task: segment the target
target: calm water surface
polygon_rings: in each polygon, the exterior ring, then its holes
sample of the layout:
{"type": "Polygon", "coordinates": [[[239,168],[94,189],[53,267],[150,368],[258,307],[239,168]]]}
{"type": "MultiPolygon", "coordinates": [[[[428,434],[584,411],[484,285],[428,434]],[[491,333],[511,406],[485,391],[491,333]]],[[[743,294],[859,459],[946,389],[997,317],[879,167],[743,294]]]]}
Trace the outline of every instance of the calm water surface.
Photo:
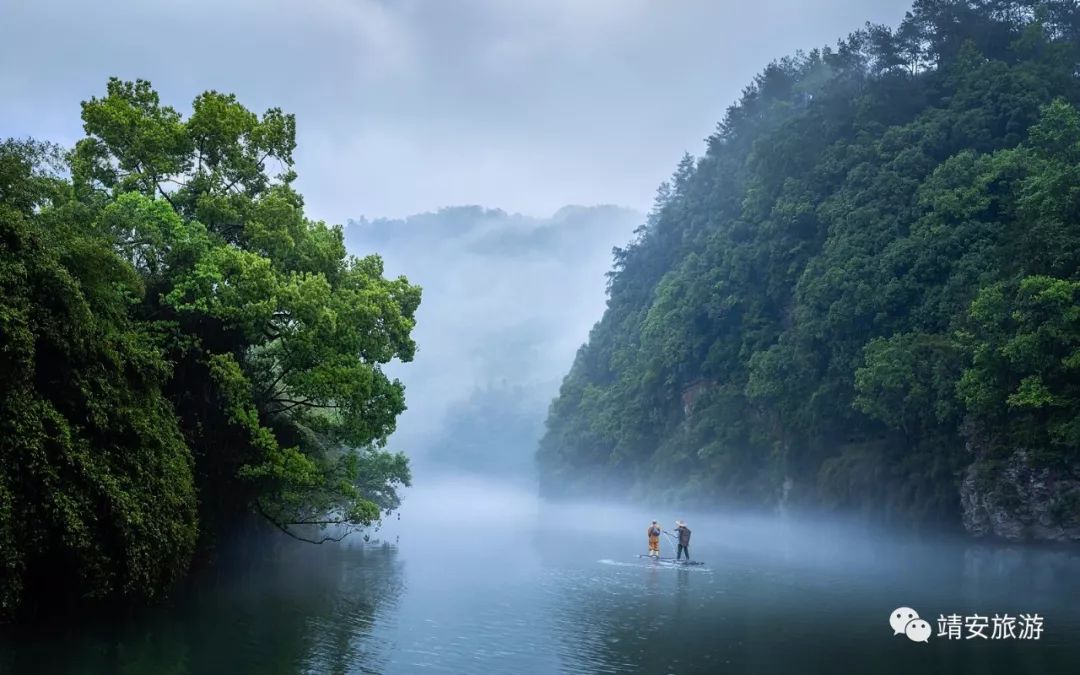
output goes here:
{"type": "Polygon", "coordinates": [[[453,481],[411,493],[402,512],[365,544],[359,537],[339,545],[310,546],[283,539],[230,554],[225,563],[177,591],[167,604],[125,619],[4,638],[0,643],[0,671],[7,673],[164,674],[260,673],[887,673],[918,675],[933,673],[1080,673],[1080,555],[1073,549],[1026,548],[879,534],[865,528],[802,521],[656,512],[594,506],[545,506],[524,493],[474,481],[453,481]],[[936,635],[923,645],[893,634],[886,621],[897,606],[912,606],[937,629],[938,614],[1041,614],[1044,630],[1040,640],[947,640],[936,635]],[[687,570],[657,566],[636,557],[645,547],[644,529],[654,516],[668,528],[677,516],[686,519],[694,532],[690,551],[707,565],[687,570]]]}

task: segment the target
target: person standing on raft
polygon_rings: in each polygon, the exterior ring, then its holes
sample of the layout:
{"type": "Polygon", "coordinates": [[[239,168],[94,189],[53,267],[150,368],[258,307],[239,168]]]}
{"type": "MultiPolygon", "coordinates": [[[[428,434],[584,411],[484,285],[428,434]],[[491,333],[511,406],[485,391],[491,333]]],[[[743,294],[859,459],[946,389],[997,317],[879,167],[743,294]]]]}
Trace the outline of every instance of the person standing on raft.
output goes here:
{"type": "Polygon", "coordinates": [[[653,520],[647,531],[649,548],[649,556],[655,557],[659,557],[659,543],[662,530],[657,521],[653,520]]]}
{"type": "Polygon", "coordinates": [[[682,520],[676,520],[676,533],[678,537],[677,558],[678,561],[685,552],[686,560],[690,560],[688,548],[691,534],[690,530],[682,520]]]}

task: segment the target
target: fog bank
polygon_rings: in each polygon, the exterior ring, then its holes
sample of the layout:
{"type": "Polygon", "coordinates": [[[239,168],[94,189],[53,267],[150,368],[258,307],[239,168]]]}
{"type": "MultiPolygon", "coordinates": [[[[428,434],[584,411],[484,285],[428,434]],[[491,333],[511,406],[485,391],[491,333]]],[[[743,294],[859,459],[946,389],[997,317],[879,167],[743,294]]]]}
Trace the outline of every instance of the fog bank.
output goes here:
{"type": "Polygon", "coordinates": [[[445,469],[468,470],[504,477],[526,478],[531,476],[534,453],[548,405],[593,323],[602,315],[605,302],[605,274],[611,267],[611,247],[625,245],[644,218],[636,211],[614,206],[564,207],[549,218],[540,219],[477,206],[462,206],[395,220],[351,220],[345,230],[348,250],[355,255],[380,254],[388,276],[404,275],[424,288],[414,336],[419,348],[413,363],[392,365],[389,371],[405,383],[408,409],[401,417],[389,447],[407,452],[420,473],[445,469]]]}

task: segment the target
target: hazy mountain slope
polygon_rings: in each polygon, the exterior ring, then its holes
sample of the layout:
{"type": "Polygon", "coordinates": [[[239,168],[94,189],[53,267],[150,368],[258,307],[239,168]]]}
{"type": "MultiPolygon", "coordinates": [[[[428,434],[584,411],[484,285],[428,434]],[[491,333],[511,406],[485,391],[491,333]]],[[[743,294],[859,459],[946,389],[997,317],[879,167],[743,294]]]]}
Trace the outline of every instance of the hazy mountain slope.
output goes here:
{"type": "Polygon", "coordinates": [[[790,503],[867,511],[897,521],[958,525],[1007,537],[1080,538],[1080,196],[1080,115],[1077,111],[1080,16],[1075,3],[920,0],[898,29],[869,26],[833,47],[772,63],[729,110],[702,158],[683,160],[636,241],[618,253],[606,311],[576,359],[551,410],[539,456],[545,493],[570,494],[634,486],[639,493],[690,501],[771,507],[790,503]]]}
{"type": "Polygon", "coordinates": [[[532,475],[534,452],[546,410],[575,351],[604,306],[605,272],[610,268],[612,248],[629,240],[644,216],[615,206],[565,207],[549,218],[535,218],[467,205],[395,220],[351,221],[345,230],[347,248],[356,255],[375,250],[385,259],[387,275],[405,274],[425,290],[415,333],[419,347],[415,361],[394,371],[406,383],[408,408],[391,445],[407,451],[416,463],[519,475],[532,475]]]}

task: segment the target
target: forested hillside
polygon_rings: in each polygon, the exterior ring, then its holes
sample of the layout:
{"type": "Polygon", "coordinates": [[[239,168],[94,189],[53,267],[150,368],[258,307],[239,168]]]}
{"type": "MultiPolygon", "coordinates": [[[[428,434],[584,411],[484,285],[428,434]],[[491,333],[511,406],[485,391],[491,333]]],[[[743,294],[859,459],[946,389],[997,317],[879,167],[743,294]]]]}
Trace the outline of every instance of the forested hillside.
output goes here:
{"type": "Polygon", "coordinates": [[[632,484],[637,493],[694,503],[758,507],[795,506],[863,511],[891,521],[950,526],[1011,538],[1080,539],[1080,110],[1080,10],[1073,1],[919,0],[897,29],[869,25],[833,46],[772,63],[755,79],[709,138],[703,158],[684,158],[633,242],[615,252],[607,305],[553,402],[538,455],[545,494],[580,494],[632,484]]]}
{"type": "Polygon", "coordinates": [[[209,91],[197,97],[188,118],[162,103],[148,83],[111,80],[105,96],[82,103],[84,138],[69,152],[35,140],[0,142],[0,619],[58,612],[86,602],[140,600],[159,596],[186,571],[199,542],[209,551],[225,527],[254,512],[298,537],[329,524],[349,528],[371,523],[397,504],[396,487],[409,481],[408,462],[382,448],[404,406],[403,385],[383,374],[383,363],[413,356],[412,328],[421,290],[403,278],[385,279],[379,257],[347,257],[341,228],[307,219],[294,187],[295,119],[275,108],[256,116],[230,95],[209,91]]]}

